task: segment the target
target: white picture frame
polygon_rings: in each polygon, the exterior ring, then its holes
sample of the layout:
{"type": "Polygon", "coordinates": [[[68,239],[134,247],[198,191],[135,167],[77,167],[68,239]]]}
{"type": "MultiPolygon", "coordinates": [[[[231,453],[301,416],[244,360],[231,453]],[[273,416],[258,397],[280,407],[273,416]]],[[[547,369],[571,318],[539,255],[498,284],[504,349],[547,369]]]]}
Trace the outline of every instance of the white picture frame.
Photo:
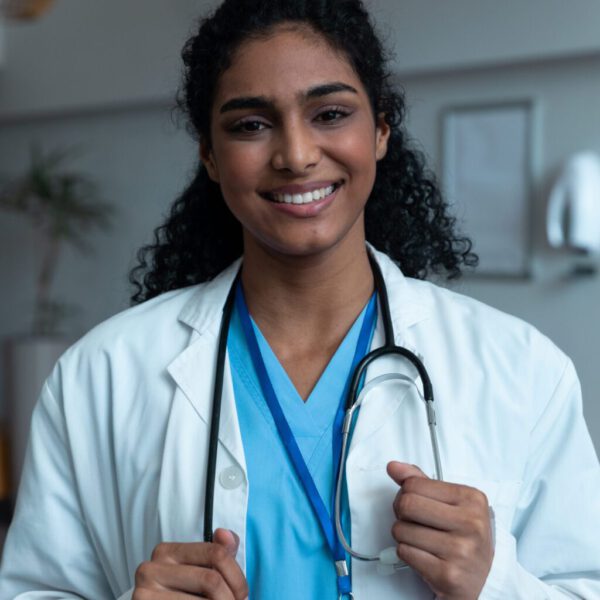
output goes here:
{"type": "Polygon", "coordinates": [[[498,103],[460,106],[447,109],[442,115],[442,181],[445,194],[458,220],[461,231],[473,241],[473,251],[479,255],[479,265],[473,274],[486,276],[529,277],[531,269],[532,211],[533,116],[534,106],[530,99],[498,103]]]}

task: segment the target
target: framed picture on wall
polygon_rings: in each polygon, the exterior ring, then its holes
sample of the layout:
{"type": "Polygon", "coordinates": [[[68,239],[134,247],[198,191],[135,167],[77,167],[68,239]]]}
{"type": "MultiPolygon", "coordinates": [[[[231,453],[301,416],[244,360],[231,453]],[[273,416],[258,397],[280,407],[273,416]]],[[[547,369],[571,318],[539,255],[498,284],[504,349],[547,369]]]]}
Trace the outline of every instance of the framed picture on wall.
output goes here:
{"type": "Polygon", "coordinates": [[[443,187],[461,226],[461,230],[473,240],[475,252],[481,257],[475,275],[526,277],[530,275],[532,229],[531,225],[532,197],[533,104],[529,99],[491,104],[458,106],[447,109],[442,115],[442,151],[443,187]]]}

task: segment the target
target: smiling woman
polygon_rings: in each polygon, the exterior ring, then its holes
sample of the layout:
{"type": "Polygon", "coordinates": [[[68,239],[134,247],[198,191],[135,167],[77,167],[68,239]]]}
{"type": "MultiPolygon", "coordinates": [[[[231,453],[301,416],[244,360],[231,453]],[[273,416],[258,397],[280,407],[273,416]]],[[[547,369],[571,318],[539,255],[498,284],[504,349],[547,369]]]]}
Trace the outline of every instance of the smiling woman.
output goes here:
{"type": "Polygon", "coordinates": [[[286,26],[276,30],[268,38],[244,42],[232,56],[232,65],[221,76],[215,95],[210,143],[202,142],[202,158],[211,179],[219,184],[225,203],[242,226],[246,261],[256,253],[270,250],[287,255],[298,256],[322,252],[337,245],[348,247],[351,239],[364,248],[364,208],[374,184],[377,161],[385,156],[390,129],[382,114],[375,120],[366,90],[348,61],[312,30],[286,26]],[[313,190],[317,190],[317,199],[313,199],[313,190]]]}
{"type": "MultiPolygon", "coordinates": [[[[243,253],[242,228],[223,199],[223,189],[209,177],[207,159],[218,124],[226,123],[238,131],[240,152],[244,152],[243,166],[249,159],[245,153],[255,141],[253,136],[270,127],[268,116],[281,118],[273,99],[257,84],[270,69],[269,80],[293,76],[297,61],[310,71],[325,59],[330,64],[322,79],[295,77],[294,88],[297,102],[320,113],[312,115],[314,130],[343,138],[346,131],[344,123],[352,110],[333,97],[368,99],[373,135],[383,127],[387,130],[388,150],[378,163],[373,184],[364,213],[367,241],[393,258],[408,276],[423,278],[432,273],[444,273],[451,277],[459,276],[463,265],[474,266],[476,262],[469,240],[455,232],[455,222],[421,156],[408,145],[408,137],[403,128],[404,102],[401,92],[393,87],[385,64],[385,53],[361,4],[352,2],[273,2],[266,11],[263,3],[247,2],[242,9],[234,3],[223,3],[211,18],[202,21],[198,36],[191,37],[182,53],[187,72],[179,104],[189,117],[190,129],[201,145],[205,162],[198,165],[196,176],[172,208],[170,217],[155,233],[155,242],[139,252],[140,263],[130,276],[137,290],[132,299],[137,302],[149,299],[165,291],[211,279],[243,253]],[[292,53],[284,42],[271,41],[275,51],[286,50],[286,62],[278,73],[272,73],[273,64],[251,61],[245,51],[257,37],[268,41],[277,26],[286,38],[298,38],[304,42],[300,55],[292,53]],[[216,97],[235,73],[242,73],[244,87],[217,105],[216,97]],[[339,80],[339,73],[350,73],[348,81],[339,80]],[[256,94],[248,92],[252,88],[260,88],[256,94]]],[[[275,131],[281,144],[290,130],[274,120],[275,131]]],[[[365,109],[362,105],[358,117],[364,123],[365,109]]],[[[280,154],[273,157],[275,166],[282,159],[280,154]]],[[[312,173],[306,179],[309,185],[315,181],[312,173]]]]}
{"type": "Polygon", "coordinates": [[[573,365],[549,340],[523,322],[423,280],[432,271],[454,276],[476,261],[423,162],[406,141],[403,97],[391,87],[381,47],[361,0],[225,0],[184,47],[185,81],[181,100],[199,144],[197,172],[131,273],[135,306],[95,328],[62,357],[45,386],[35,414],[23,482],[0,573],[0,598],[33,598],[272,600],[374,599],[517,600],[600,597],[600,538],[592,526],[600,509],[600,468],[582,417],[580,392],[573,365]]]}

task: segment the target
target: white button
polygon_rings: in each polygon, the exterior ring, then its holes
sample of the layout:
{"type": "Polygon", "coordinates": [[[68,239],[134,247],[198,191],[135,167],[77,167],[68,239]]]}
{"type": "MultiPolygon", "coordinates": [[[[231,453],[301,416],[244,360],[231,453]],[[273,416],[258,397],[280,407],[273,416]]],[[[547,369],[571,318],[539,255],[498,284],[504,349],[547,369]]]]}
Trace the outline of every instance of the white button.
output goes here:
{"type": "Polygon", "coordinates": [[[243,475],[242,471],[239,467],[235,466],[231,466],[220,472],[219,477],[219,481],[223,488],[228,489],[234,489],[238,487],[242,484],[243,480],[243,475]]]}

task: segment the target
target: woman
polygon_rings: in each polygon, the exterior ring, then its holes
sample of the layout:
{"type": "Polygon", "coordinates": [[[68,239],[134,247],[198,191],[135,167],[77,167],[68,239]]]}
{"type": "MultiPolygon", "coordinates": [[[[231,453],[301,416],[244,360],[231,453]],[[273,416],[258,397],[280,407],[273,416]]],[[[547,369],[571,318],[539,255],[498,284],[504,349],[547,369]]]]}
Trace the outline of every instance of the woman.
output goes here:
{"type": "Polygon", "coordinates": [[[571,363],[542,335],[516,319],[417,279],[441,270],[453,277],[474,260],[468,240],[455,236],[454,223],[417,155],[408,149],[402,128],[403,102],[389,85],[382,50],[359,0],[293,1],[226,0],[186,45],[184,102],[199,142],[202,164],[151,247],[142,252],[135,301],[144,302],[97,327],[65,354],[46,384],[32,423],[31,445],[1,573],[1,598],[267,599],[272,598],[390,598],[600,598],[600,555],[596,531],[600,480],[597,460],[583,421],[577,380],[571,363]],[[357,552],[376,556],[387,547],[410,566],[383,576],[374,562],[349,561],[331,520],[339,446],[340,412],[353,366],[369,349],[384,345],[385,299],[378,272],[387,290],[395,343],[422,359],[435,391],[444,482],[437,479],[427,420],[411,380],[427,395],[426,381],[405,358],[381,358],[368,369],[366,383],[382,374],[403,373],[405,380],[376,387],[361,407],[346,460],[341,529],[357,552]],[[208,466],[214,386],[222,403],[214,477],[208,466]],[[221,392],[215,378],[220,339],[227,343],[221,392]]]}

